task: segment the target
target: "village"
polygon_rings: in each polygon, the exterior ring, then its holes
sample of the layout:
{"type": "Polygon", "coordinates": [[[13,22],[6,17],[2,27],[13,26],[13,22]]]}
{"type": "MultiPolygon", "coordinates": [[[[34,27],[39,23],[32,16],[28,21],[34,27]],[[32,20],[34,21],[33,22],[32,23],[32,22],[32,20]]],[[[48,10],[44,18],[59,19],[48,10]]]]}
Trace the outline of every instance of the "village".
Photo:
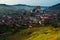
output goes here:
{"type": "Polygon", "coordinates": [[[0,0],[0,40],[60,40],[60,0],[0,0]]]}
{"type": "Polygon", "coordinates": [[[43,11],[41,14],[41,8],[38,6],[32,10],[30,14],[31,15],[27,15],[25,11],[24,13],[19,15],[20,14],[16,15],[0,15],[0,24],[13,25],[20,26],[21,25],[25,25],[32,26],[37,24],[42,25],[46,22],[48,25],[49,23],[49,22],[53,20],[54,22],[58,21],[58,17],[57,14],[53,13],[55,14],[45,14],[43,11]]]}

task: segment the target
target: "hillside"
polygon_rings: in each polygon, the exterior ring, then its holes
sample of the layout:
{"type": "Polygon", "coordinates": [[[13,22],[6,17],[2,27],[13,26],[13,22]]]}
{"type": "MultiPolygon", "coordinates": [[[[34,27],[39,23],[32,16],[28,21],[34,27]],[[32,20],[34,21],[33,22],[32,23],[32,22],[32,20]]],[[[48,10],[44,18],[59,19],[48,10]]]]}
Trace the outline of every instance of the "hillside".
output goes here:
{"type": "MultiPolygon", "coordinates": [[[[7,36],[2,37],[6,39],[4,40],[60,40],[60,28],[56,28],[56,29],[52,27],[39,27],[41,28],[35,27],[37,28],[27,29],[21,30],[21,31],[13,35],[7,36]]],[[[0,38],[0,40],[2,40],[2,38],[0,38]]]]}
{"type": "Polygon", "coordinates": [[[45,9],[46,13],[50,14],[54,14],[55,13],[60,14],[60,3],[57,4],[49,7],[50,8],[45,9]]]}
{"type": "Polygon", "coordinates": [[[60,3],[57,4],[50,7],[49,8],[49,9],[54,10],[60,10],[60,3]]]}

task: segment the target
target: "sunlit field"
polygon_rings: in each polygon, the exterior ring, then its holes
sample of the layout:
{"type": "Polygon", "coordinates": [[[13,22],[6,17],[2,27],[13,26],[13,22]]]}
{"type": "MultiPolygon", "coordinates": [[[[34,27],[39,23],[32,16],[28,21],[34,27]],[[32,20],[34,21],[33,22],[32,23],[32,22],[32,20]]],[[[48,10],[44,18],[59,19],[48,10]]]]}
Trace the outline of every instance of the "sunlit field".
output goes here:
{"type": "MultiPolygon", "coordinates": [[[[35,27],[30,29],[30,28],[22,30],[20,32],[17,32],[17,33],[8,36],[3,37],[5,38],[5,40],[60,40],[60,28],[53,28],[52,26],[48,26],[48,27],[35,27]]],[[[4,40],[4,39],[3,39],[4,40]]]]}

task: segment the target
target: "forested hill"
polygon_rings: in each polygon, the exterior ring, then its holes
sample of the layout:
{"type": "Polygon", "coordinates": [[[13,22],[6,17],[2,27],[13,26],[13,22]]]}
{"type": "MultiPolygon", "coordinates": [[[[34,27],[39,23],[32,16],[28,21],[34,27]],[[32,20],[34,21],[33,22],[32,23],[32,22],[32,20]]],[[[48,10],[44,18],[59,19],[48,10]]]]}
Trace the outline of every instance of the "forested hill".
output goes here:
{"type": "Polygon", "coordinates": [[[47,9],[54,10],[60,10],[60,3],[57,4],[52,6],[47,9]]]}
{"type": "Polygon", "coordinates": [[[60,3],[57,4],[49,7],[50,8],[45,9],[46,13],[48,14],[52,14],[56,13],[60,15],[60,3]]]}

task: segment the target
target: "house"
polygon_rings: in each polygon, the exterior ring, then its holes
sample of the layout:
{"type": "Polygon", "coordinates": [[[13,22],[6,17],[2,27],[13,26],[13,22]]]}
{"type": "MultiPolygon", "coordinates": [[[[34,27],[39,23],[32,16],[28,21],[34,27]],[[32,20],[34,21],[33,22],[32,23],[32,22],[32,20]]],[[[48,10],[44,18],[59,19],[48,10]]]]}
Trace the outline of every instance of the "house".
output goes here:
{"type": "Polygon", "coordinates": [[[36,14],[36,15],[40,14],[41,9],[40,6],[36,6],[31,12],[32,13],[36,14]]]}

